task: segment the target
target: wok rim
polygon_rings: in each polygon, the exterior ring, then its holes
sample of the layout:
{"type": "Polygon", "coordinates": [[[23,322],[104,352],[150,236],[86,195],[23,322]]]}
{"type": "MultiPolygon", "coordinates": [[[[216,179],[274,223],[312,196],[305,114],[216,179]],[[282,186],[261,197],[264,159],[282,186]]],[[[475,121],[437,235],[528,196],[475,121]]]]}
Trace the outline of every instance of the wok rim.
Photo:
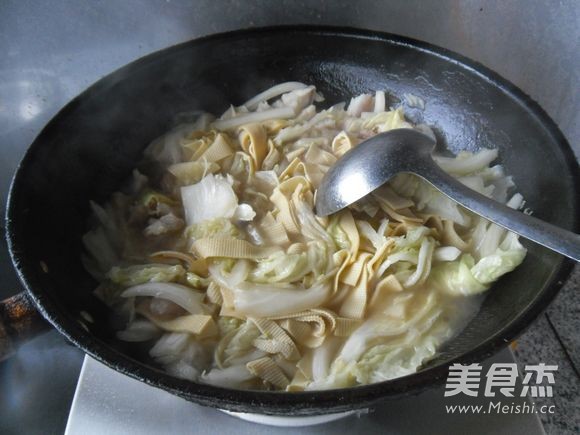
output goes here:
{"type": "MultiPolygon", "coordinates": [[[[22,179],[25,175],[27,166],[42,143],[42,137],[79,104],[128,70],[146,65],[191,45],[199,45],[221,40],[263,36],[281,33],[300,33],[379,41],[386,44],[404,46],[461,65],[503,92],[527,109],[551,137],[566,160],[565,164],[574,186],[580,186],[580,172],[578,162],[567,140],[556,124],[538,103],[512,83],[482,64],[447,49],[419,40],[385,32],[347,27],[311,25],[290,25],[243,29],[203,36],[159,50],[131,62],[101,78],[65,105],[45,126],[31,144],[20,162],[12,179],[7,202],[6,222],[6,236],[11,260],[24,287],[42,315],[64,336],[87,354],[116,371],[199,404],[239,412],[256,412],[272,415],[311,415],[365,408],[381,401],[416,393],[444,382],[449,364],[480,362],[496,353],[521,334],[555,297],[574,267],[573,260],[562,257],[558,266],[553,268],[551,278],[540,295],[530,302],[526,310],[499,333],[490,337],[458,358],[403,377],[379,383],[351,388],[311,392],[296,392],[292,393],[229,389],[178,379],[119,352],[86,331],[59,309],[58,305],[35,281],[33,274],[28,270],[26,253],[19,249],[23,236],[16,223],[18,198],[21,194],[22,179]]],[[[573,231],[578,232],[580,225],[580,201],[574,201],[573,231]]]]}

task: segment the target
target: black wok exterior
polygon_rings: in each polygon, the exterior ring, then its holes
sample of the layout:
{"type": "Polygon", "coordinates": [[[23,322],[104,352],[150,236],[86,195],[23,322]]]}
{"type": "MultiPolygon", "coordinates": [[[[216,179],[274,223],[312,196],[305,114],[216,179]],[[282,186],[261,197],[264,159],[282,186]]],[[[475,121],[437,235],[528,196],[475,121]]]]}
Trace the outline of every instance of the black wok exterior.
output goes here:
{"type": "Polygon", "coordinates": [[[92,295],[95,284],[81,266],[81,235],[87,230],[88,200],[104,201],[129,175],[146,144],[170,128],[177,113],[202,110],[219,114],[231,103],[239,103],[275,83],[292,80],[315,84],[330,104],[360,93],[383,89],[389,92],[391,105],[397,104],[404,93],[414,94],[426,100],[425,110],[407,109],[409,119],[433,125],[441,143],[453,151],[497,146],[503,163],[536,216],[569,230],[578,230],[580,189],[578,165],[562,133],[540,107],[516,87],[479,64],[432,45],[393,35],[350,29],[307,27],[278,27],[227,33],[198,39],[149,55],[107,76],[69,103],[44,129],[28,150],[13,180],[7,215],[7,232],[12,258],[24,285],[43,315],[66,337],[96,359],[125,374],[200,404],[236,411],[286,415],[312,415],[367,407],[378,401],[414,393],[444,381],[449,363],[480,361],[498,351],[517,336],[551,301],[571,270],[572,262],[539,246],[526,242],[529,253],[522,266],[499,281],[489,292],[477,317],[420,372],[395,380],[357,388],[308,393],[287,393],[232,390],[194,383],[172,377],[144,361],[139,351],[115,339],[107,308],[92,295]],[[80,311],[91,313],[95,323],[84,321],[80,311]],[[41,260],[48,266],[48,274],[43,271],[41,260]]]}

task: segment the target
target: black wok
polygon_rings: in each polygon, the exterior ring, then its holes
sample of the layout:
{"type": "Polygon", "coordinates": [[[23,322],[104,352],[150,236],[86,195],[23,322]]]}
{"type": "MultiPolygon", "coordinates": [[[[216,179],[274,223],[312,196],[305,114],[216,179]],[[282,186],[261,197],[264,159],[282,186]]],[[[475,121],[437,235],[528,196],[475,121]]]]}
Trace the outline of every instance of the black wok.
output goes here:
{"type": "Polygon", "coordinates": [[[366,407],[382,400],[416,392],[445,380],[449,363],[481,361],[511,342],[551,301],[571,270],[572,262],[537,245],[524,242],[530,251],[521,267],[504,277],[489,291],[478,316],[429,363],[418,373],[391,381],[351,389],[293,394],[230,390],[177,379],[144,362],[133,348],[115,339],[108,311],[92,294],[95,284],[80,264],[81,236],[86,230],[90,199],[103,202],[127,178],[147,143],[170,128],[176,114],[198,110],[220,113],[231,103],[237,103],[278,82],[294,80],[315,84],[330,104],[364,92],[385,88],[391,96],[389,103],[395,105],[405,92],[425,99],[426,110],[407,110],[409,119],[433,126],[441,144],[453,151],[497,146],[502,161],[537,217],[566,229],[578,230],[580,189],[578,165],[562,133],[544,111],[523,92],[482,65],[428,44],[393,35],[348,29],[304,27],[282,27],[226,33],[192,41],[147,56],[105,77],[67,105],[44,129],[25,155],[12,183],[6,225],[12,260],[28,293],[1,309],[6,324],[0,328],[0,348],[7,348],[11,336],[23,337],[38,326],[26,304],[29,297],[47,320],[72,342],[98,360],[120,372],[200,404],[236,411],[291,415],[312,415],[366,407]],[[94,319],[93,324],[80,314],[84,310],[94,319]]]}

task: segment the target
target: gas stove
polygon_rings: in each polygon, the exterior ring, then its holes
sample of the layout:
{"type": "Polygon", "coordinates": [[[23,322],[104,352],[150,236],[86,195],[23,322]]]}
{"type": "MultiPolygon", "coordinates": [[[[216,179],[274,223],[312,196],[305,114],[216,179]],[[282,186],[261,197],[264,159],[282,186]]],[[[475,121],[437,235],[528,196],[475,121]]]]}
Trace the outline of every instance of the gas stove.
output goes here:
{"type": "MultiPolygon", "coordinates": [[[[108,435],[133,433],[146,434],[170,433],[175,434],[291,434],[299,430],[301,434],[344,434],[347,427],[350,434],[411,434],[454,433],[479,433],[484,426],[487,433],[519,435],[539,435],[545,433],[536,414],[471,413],[461,414],[447,412],[447,406],[458,405],[483,405],[487,410],[491,399],[484,397],[471,398],[463,395],[444,398],[444,387],[432,389],[415,396],[385,402],[373,409],[331,416],[334,421],[324,422],[329,417],[271,417],[252,414],[232,415],[222,411],[197,405],[121,374],[86,356],[77,386],[66,429],[65,435],[108,435]]],[[[515,363],[514,354],[507,348],[482,364],[484,373],[492,363],[515,363]]],[[[523,404],[527,398],[513,398],[509,403],[523,404]]]]}

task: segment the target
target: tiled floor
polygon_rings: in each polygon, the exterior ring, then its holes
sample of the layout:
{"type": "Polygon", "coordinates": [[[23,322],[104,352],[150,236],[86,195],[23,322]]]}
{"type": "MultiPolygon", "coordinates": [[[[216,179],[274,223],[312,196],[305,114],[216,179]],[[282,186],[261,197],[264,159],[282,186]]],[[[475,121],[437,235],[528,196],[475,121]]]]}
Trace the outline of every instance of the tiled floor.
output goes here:
{"type": "Polygon", "coordinates": [[[580,433],[580,299],[580,266],[576,266],[572,275],[552,304],[548,308],[517,341],[515,354],[522,368],[526,364],[558,364],[558,371],[555,377],[556,385],[554,386],[552,398],[537,398],[535,401],[538,407],[544,404],[555,405],[555,414],[540,414],[547,434],[575,434],[580,433]]]}

